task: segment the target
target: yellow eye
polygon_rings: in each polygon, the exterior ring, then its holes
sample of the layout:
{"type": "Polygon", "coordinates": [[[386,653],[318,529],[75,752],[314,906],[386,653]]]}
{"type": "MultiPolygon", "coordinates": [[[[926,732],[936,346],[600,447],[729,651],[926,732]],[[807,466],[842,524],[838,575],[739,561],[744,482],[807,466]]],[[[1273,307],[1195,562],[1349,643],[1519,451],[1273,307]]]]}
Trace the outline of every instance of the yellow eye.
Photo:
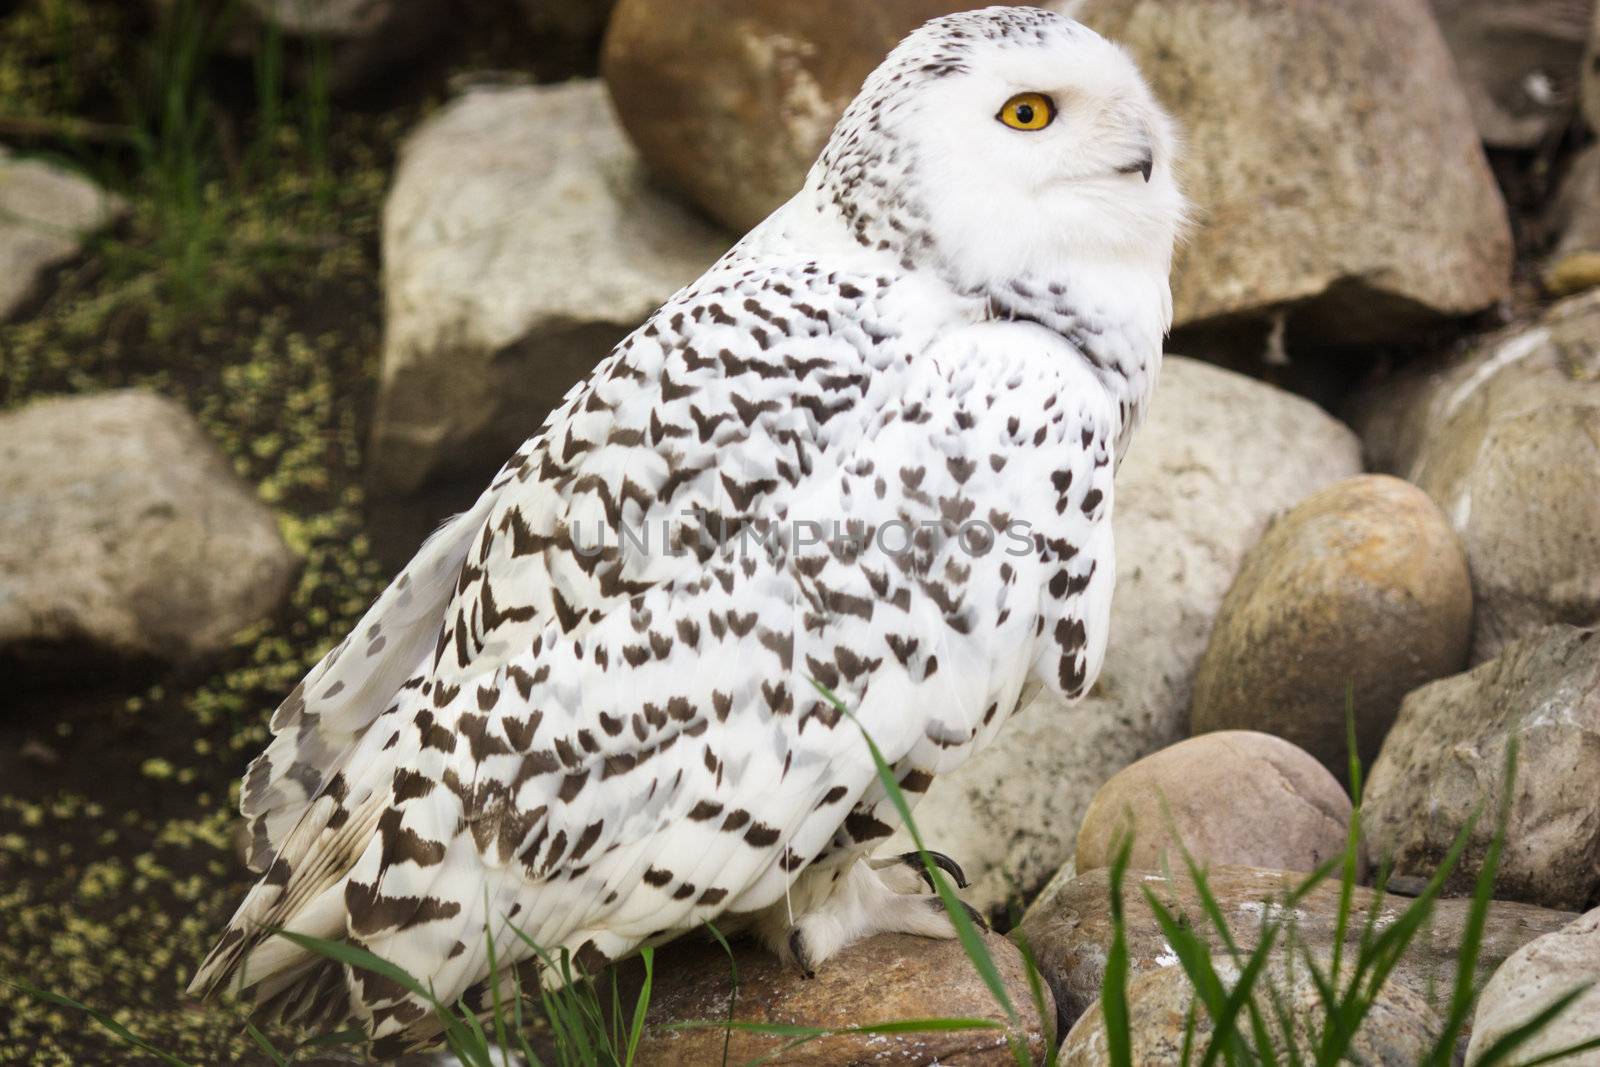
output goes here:
{"type": "Polygon", "coordinates": [[[995,117],[1009,128],[1025,131],[1036,131],[1047,127],[1055,118],[1055,105],[1049,96],[1035,92],[1023,92],[1008,99],[995,117]]]}

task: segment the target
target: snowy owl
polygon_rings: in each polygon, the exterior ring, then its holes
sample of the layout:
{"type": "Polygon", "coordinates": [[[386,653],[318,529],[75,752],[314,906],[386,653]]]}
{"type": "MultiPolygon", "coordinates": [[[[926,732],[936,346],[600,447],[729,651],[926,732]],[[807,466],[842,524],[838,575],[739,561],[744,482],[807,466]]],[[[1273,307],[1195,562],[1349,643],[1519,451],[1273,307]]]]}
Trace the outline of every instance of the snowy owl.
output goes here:
{"type": "Polygon", "coordinates": [[[1069,18],[1030,8],[997,7],[935,19],[909,35],[864,83],[798,193],[618,346],[505,465],[475,505],[442,528],[272,717],[273,742],[248,770],[240,806],[252,830],[250,865],[262,875],[193,981],[194,992],[238,988],[269,1017],[364,1027],[382,1054],[430,1040],[437,1027],[426,1006],[390,982],[302,950],[278,929],[355,943],[419,976],[444,1000],[481,997],[491,978],[487,937],[502,969],[533,957],[511,927],[588,971],[712,921],[744,927],[807,973],[852,942],[884,930],[949,937],[951,922],[909,862],[869,856],[898,824],[862,737],[873,737],[910,800],[996,737],[1032,675],[1071,701],[1091,686],[1103,661],[1113,580],[1113,473],[1152,395],[1171,314],[1168,269],[1184,206],[1174,176],[1174,129],[1125,52],[1069,18]]]}

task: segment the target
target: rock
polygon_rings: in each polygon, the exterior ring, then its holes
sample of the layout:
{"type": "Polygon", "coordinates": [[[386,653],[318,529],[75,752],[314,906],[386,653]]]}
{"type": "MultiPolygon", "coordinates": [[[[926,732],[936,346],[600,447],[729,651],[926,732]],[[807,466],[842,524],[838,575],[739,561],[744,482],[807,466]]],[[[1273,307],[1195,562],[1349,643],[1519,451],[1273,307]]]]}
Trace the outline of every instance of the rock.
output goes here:
{"type": "MultiPolygon", "coordinates": [[[[851,946],[819,967],[810,980],[763,948],[739,940],[733,943],[739,983],[732,1017],[738,1021],[793,1024],[833,1028],[919,1018],[978,1018],[1004,1022],[1005,1017],[956,940],[934,940],[905,935],[879,935],[851,946]]],[[[772,1061],[765,1061],[788,1039],[734,1031],[723,1058],[725,1029],[667,1029],[674,1023],[728,1019],[731,987],[729,960],[719,945],[697,938],[677,942],[658,953],[644,1036],[634,1062],[642,1067],[675,1067],[680,1064],[775,1062],[792,1067],[831,1064],[917,1065],[939,1063],[1013,1065],[1004,1030],[975,1030],[883,1035],[832,1035],[807,1043],[772,1061]]],[[[984,939],[1023,1024],[1024,1036],[1034,1057],[1042,1057],[1055,1010],[1047,998],[1043,1020],[1034,1005],[1021,955],[1013,944],[998,935],[986,934],[984,939]]]]}
{"type": "Polygon", "coordinates": [[[1496,896],[1563,908],[1581,908],[1600,892],[1600,710],[1600,644],[1595,631],[1558,626],[1511,644],[1500,656],[1468,673],[1434,682],[1407,697],[1365,787],[1363,807],[1369,857],[1392,856],[1395,874],[1429,876],[1475,810],[1484,811],[1448,886],[1469,891],[1488,848],[1503,795],[1506,752],[1513,739],[1519,744],[1519,770],[1495,886],[1496,896]]]}
{"type": "Polygon", "coordinates": [[[1432,0],[1432,5],[1452,55],[1483,142],[1497,148],[1530,149],[1559,138],[1574,113],[1585,45],[1589,32],[1593,0],[1432,0]]]}
{"type": "Polygon", "coordinates": [[[619,0],[602,51],[602,71],[624,126],[652,168],[711,216],[742,234],[796,193],[838,119],[867,76],[902,37],[931,17],[984,5],[958,0],[882,0],[869,4],[832,0],[795,3],[775,0],[685,0],[668,6],[650,0],[619,0]]]}
{"type": "Polygon", "coordinates": [[[1200,222],[1178,256],[1173,282],[1178,324],[1288,312],[1320,341],[1357,342],[1402,337],[1438,317],[1473,313],[1506,298],[1513,252],[1506,214],[1443,40],[1424,0],[1093,0],[1081,9],[1083,21],[1130,49],[1187,134],[1183,178],[1200,222]]]}
{"type": "MultiPolygon", "coordinates": [[[[233,11],[220,44],[224,51],[240,57],[258,54],[274,31],[285,44],[286,72],[301,84],[311,78],[313,43],[321,42],[329,87],[339,93],[372,84],[376,76],[422,52],[451,27],[456,8],[449,0],[243,0],[233,11]]],[[[174,0],[150,0],[152,6],[164,16],[174,9],[174,0]]]]}
{"type": "MultiPolygon", "coordinates": [[[[1552,1022],[1518,1050],[1518,1058],[1525,1062],[1600,1037],[1600,910],[1595,908],[1559,931],[1548,933],[1524,945],[1501,965],[1479,995],[1473,1033],[1466,1058],[1469,1065],[1479,1062],[1484,1052],[1501,1037],[1523,1025],[1561,996],[1583,984],[1591,987],[1552,1022]]],[[[1591,1050],[1583,1055],[1558,1061],[1566,1067],[1594,1067],[1600,1063],[1600,1050],[1591,1050]]]]}
{"type": "Polygon", "coordinates": [[[1193,686],[1192,732],[1234,729],[1260,730],[1293,741],[1343,779],[1348,769],[1346,703],[1353,709],[1362,764],[1370,767],[1406,693],[1421,685],[1464,668],[1471,635],[1472,601],[1466,557],[1449,523],[1426,493],[1392,476],[1366,475],[1339,482],[1312,495],[1275,523],[1247,558],[1223,604],[1193,686]]]}
{"type": "MultiPolygon", "coordinates": [[[[1118,574],[1107,656],[1099,683],[1085,700],[1069,708],[1044,691],[1024,695],[1021,709],[991,746],[962,768],[935,781],[915,813],[928,844],[957,858],[975,883],[968,897],[985,909],[1002,904],[1016,887],[1025,891],[1046,881],[1073,853],[1077,828],[1094,793],[1116,771],[1184,736],[1191,683],[1219,605],[1243,558],[1273,517],[1313,490],[1360,471],[1358,444],[1350,431],[1308,402],[1234,373],[1179,357],[1168,357],[1149,417],[1117,476],[1115,520],[1118,574]]],[[[888,848],[909,849],[902,834],[888,848]]]]}
{"type": "Polygon", "coordinates": [[[38,293],[47,272],[79,255],[85,237],[115,221],[124,212],[124,204],[82,176],[40,160],[19,158],[0,146],[0,322],[21,313],[38,293]]]}
{"type": "Polygon", "coordinates": [[[1543,279],[1546,289],[1556,296],[1565,296],[1595,287],[1600,282],[1595,264],[1600,257],[1600,145],[1590,145],[1574,157],[1542,221],[1543,230],[1553,241],[1543,279]]]}
{"type": "MultiPolygon", "coordinates": [[[[1107,869],[1052,881],[1025,915],[1018,934],[1028,943],[1055,996],[1060,1024],[1065,1031],[1098,999],[1113,931],[1107,869]]],[[[1225,944],[1205,915],[1199,896],[1185,872],[1169,877],[1160,872],[1127,870],[1124,882],[1125,922],[1131,977],[1177,966],[1176,959],[1141,891],[1148,886],[1175,914],[1187,917],[1214,955],[1226,956],[1225,944]]],[[[1431,918],[1393,971],[1393,983],[1433,1003],[1451,990],[1470,899],[1439,900],[1431,918]]],[[[1279,914],[1285,891],[1304,879],[1304,874],[1227,866],[1210,869],[1207,882],[1241,951],[1253,951],[1265,914],[1279,914]]],[[[1525,904],[1497,901],[1490,908],[1475,974],[1484,980],[1507,956],[1535,937],[1564,927],[1575,915],[1525,904]]],[[[1340,883],[1331,878],[1312,889],[1294,905],[1295,938],[1319,954],[1331,951],[1339,906],[1340,883]]],[[[1385,894],[1378,902],[1380,923],[1391,922],[1410,903],[1407,898],[1385,894]]],[[[1374,905],[1373,890],[1357,885],[1353,895],[1353,916],[1365,916],[1374,905]]],[[[1346,951],[1354,953],[1362,935],[1363,920],[1357,918],[1346,931],[1346,951]]]]}
{"type": "Polygon", "coordinates": [[[698,277],[732,242],[653,189],[615,123],[598,81],[543,87],[476,90],[456,100],[422,125],[405,144],[384,214],[383,249],[387,317],[370,476],[379,495],[408,496],[431,484],[458,478],[475,492],[596,362],[679,288],[698,277]]]}
{"type": "Polygon", "coordinates": [[[149,393],[122,391],[93,396],[43,400],[0,416],[0,658],[27,664],[67,659],[80,674],[84,660],[187,660],[225,648],[235,633],[275,612],[287,593],[297,563],[279,535],[274,516],[236,476],[181,405],[149,393]]]}
{"type": "Polygon", "coordinates": [[[1309,871],[1345,850],[1352,804],[1341,785],[1312,756],[1279,738],[1249,731],[1221,731],[1187,739],[1142,759],[1112,776],[1093,798],[1079,830],[1075,858],[1077,872],[1109,866],[1129,825],[1136,831],[1129,862],[1132,867],[1156,870],[1183,870],[1182,850],[1172,846],[1174,836],[1202,866],[1225,864],[1309,871]]]}
{"type": "Polygon", "coordinates": [[[1553,622],[1600,623],[1600,293],[1591,292],[1554,305],[1538,321],[1522,324],[1472,344],[1462,357],[1440,370],[1409,372],[1377,387],[1357,405],[1356,416],[1372,466],[1402,476],[1428,492],[1450,520],[1466,548],[1474,595],[1473,663],[1492,658],[1510,641],[1553,622]]]}
{"type": "MultiPolygon", "coordinates": [[[[1132,1062],[1145,1067],[1186,1067],[1200,1061],[1208,1049],[1211,1028],[1203,1004],[1196,998],[1194,986],[1180,966],[1172,965],[1142,974],[1127,985],[1132,1062]],[[1191,1058],[1184,1057],[1186,1021],[1192,1009],[1196,1020],[1191,1058]]],[[[1392,981],[1386,983],[1361,1023],[1342,1062],[1374,1065],[1423,1063],[1442,1029],[1438,1016],[1419,995],[1392,981]]],[[[1307,969],[1281,965],[1257,981],[1255,1003],[1267,1020],[1274,1053],[1280,1060],[1287,1058],[1289,1045],[1274,1009],[1280,1005],[1290,1022],[1294,1050],[1304,1057],[1315,1050],[1324,1030],[1329,1014],[1307,969]]],[[[1095,1002],[1076,1022],[1061,1048],[1060,1062],[1067,1067],[1111,1067],[1100,1002],[1095,1002]]],[[[1224,957],[1215,961],[1219,979],[1231,994],[1237,983],[1240,970],[1224,957]]],[[[1241,1030],[1251,1049],[1248,1025],[1241,1030]]],[[[1319,967],[1328,968],[1329,960],[1319,960],[1319,967]]]]}

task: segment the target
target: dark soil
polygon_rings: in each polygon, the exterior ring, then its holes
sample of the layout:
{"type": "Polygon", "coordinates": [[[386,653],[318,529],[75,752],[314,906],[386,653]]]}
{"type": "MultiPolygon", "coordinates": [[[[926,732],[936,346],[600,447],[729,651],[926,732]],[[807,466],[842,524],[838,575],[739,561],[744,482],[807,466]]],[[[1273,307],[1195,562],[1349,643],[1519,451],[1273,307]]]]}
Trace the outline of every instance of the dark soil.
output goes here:
{"type": "MultiPolygon", "coordinates": [[[[249,62],[212,56],[199,83],[212,111],[200,149],[207,176],[199,209],[180,213],[149,162],[122,140],[151,65],[151,6],[123,0],[29,0],[0,4],[0,141],[77,166],[119,191],[131,204],[130,220],[57,277],[24,319],[0,326],[0,410],[40,397],[133,387],[180,399],[270,507],[305,567],[281,616],[243,635],[220,662],[185,668],[86,665],[0,681],[0,1064],[68,1065],[159,1062],[126,1048],[82,1012],[46,1003],[4,983],[15,981],[76,999],[109,1014],[155,1046],[195,1064],[268,1064],[234,1004],[196,1006],[181,990],[252,880],[236,849],[238,778],[266,739],[269,713],[303,673],[350,628],[387,578],[370,551],[362,473],[381,337],[378,231],[382,203],[399,140],[464,71],[496,70],[539,81],[594,70],[594,45],[553,49],[522,34],[516,4],[468,5],[454,39],[330,108],[325,164],[320,172],[304,131],[290,122],[265,137],[254,124],[249,62]],[[270,145],[271,165],[251,167],[236,159],[250,139],[270,145]]],[[[296,1035],[272,1033],[286,1051],[296,1035]]]]}

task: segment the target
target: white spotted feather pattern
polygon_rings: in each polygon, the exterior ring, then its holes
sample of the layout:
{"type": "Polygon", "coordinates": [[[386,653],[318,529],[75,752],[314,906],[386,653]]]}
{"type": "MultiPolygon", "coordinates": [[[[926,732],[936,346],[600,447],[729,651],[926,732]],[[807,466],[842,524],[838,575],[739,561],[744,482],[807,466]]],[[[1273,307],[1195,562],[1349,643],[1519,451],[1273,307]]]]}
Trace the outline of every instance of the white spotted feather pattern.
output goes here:
{"type": "Polygon", "coordinates": [[[1070,20],[1030,9],[998,8],[935,20],[907,39],[865,84],[800,193],[616,349],[505,466],[476,505],[443,528],[273,717],[274,742],[248,771],[241,808],[252,826],[251,865],[263,874],[194,980],[199,993],[232,984],[271,1015],[332,1026],[353,1018],[385,1053],[428,1041],[437,1029],[424,1005],[391,983],[305,952],[271,931],[287,929],[362,945],[429,982],[442,999],[480,995],[489,974],[486,929],[506,967],[532,955],[510,927],[589,970],[713,920],[745,922],[801,966],[813,967],[854,938],[890,928],[946,936],[949,923],[906,885],[862,860],[896,826],[860,731],[870,732],[912,799],[996,735],[1031,675],[1074,699],[1092,684],[1104,654],[1112,579],[1113,471],[1154,386],[1170,305],[1166,276],[1183,204],[1171,177],[1171,127],[1122,52],[1070,20]],[[995,121],[996,107],[1017,91],[1050,92],[1060,110],[1051,129],[1022,133],[995,121]],[[860,727],[820,697],[813,681],[837,693],[860,727]]]}

